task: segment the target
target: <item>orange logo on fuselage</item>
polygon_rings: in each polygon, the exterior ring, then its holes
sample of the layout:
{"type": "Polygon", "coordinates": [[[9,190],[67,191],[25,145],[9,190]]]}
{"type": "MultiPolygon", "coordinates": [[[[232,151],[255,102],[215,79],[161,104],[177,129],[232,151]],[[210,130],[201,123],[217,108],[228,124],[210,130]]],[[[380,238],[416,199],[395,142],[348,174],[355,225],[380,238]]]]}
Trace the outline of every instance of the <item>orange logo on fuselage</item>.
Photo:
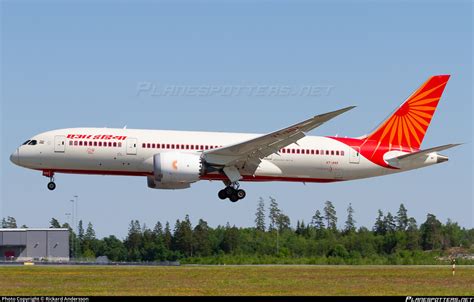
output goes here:
{"type": "Polygon", "coordinates": [[[172,167],[174,170],[178,170],[177,162],[179,161],[175,160],[172,162],[172,167]]]}

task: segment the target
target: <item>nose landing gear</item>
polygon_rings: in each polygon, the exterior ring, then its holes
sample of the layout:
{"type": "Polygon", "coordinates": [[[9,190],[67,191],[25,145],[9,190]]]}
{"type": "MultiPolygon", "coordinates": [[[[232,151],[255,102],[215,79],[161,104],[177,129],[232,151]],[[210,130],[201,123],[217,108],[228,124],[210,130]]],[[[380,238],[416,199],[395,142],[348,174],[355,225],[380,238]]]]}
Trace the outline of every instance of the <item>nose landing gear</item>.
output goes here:
{"type": "Polygon", "coordinates": [[[234,183],[229,185],[223,189],[218,192],[218,197],[223,200],[227,198],[232,202],[236,202],[241,199],[245,198],[246,194],[246,193],[243,189],[239,189],[239,187],[238,183],[234,183]]]}
{"type": "Polygon", "coordinates": [[[47,185],[47,188],[52,191],[53,190],[56,188],[56,185],[54,181],[50,181],[47,185]]]}
{"type": "Polygon", "coordinates": [[[47,188],[52,191],[53,190],[56,188],[56,185],[54,181],[54,172],[52,171],[43,171],[43,176],[48,177],[49,177],[50,181],[47,185],[47,188]]]}

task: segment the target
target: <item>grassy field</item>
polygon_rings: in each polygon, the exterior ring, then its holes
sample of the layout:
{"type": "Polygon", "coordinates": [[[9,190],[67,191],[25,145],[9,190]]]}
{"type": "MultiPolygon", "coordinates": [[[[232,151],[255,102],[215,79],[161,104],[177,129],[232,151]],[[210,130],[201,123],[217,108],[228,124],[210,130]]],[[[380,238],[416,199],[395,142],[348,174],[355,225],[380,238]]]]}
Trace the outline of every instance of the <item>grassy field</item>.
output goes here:
{"type": "Polygon", "coordinates": [[[457,268],[456,275],[452,276],[450,267],[446,266],[202,266],[156,267],[94,266],[2,266],[0,270],[0,295],[474,295],[474,266],[461,266],[457,268]]]}

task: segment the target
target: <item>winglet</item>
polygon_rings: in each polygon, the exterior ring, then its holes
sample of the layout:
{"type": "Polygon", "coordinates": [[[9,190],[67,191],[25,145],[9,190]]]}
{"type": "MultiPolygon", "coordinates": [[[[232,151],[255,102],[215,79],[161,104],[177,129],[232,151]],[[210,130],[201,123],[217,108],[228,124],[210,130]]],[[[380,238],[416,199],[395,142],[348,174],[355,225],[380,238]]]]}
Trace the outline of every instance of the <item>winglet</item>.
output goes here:
{"type": "Polygon", "coordinates": [[[314,116],[316,117],[314,118],[319,117],[331,116],[329,117],[331,118],[335,117],[339,115],[355,108],[357,107],[355,106],[350,106],[341,109],[326,113],[314,116]]]}
{"type": "Polygon", "coordinates": [[[356,107],[357,106],[350,106],[337,110],[317,115],[310,119],[305,121],[306,122],[300,123],[304,125],[302,126],[308,126],[304,128],[303,127],[303,132],[307,132],[334,118],[339,115],[348,111],[356,107]]]}

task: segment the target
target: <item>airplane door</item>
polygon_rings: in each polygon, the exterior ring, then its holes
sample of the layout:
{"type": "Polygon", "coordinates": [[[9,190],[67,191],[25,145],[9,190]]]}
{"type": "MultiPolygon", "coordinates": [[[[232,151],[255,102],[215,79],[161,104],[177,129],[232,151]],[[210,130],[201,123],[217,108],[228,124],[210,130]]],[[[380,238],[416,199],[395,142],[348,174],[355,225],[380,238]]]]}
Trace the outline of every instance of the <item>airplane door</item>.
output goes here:
{"type": "Polygon", "coordinates": [[[133,138],[129,138],[126,140],[127,150],[127,155],[136,155],[137,153],[137,139],[133,138]]]}
{"type": "Polygon", "coordinates": [[[57,152],[65,152],[66,138],[65,136],[55,136],[54,143],[54,151],[57,152]]]}
{"type": "Polygon", "coordinates": [[[350,155],[349,162],[354,164],[358,164],[360,161],[360,148],[358,147],[351,147],[350,151],[350,155]]]}

